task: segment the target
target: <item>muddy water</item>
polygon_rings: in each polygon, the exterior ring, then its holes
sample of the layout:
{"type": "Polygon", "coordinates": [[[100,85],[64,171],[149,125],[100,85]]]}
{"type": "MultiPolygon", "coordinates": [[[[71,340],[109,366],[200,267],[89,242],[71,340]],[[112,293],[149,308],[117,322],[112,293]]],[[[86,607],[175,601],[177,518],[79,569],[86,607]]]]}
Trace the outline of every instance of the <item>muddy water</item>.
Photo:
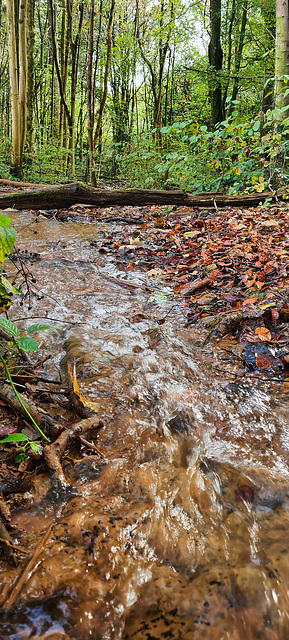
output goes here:
{"type": "MultiPolygon", "coordinates": [[[[104,235],[115,231],[113,225],[61,223],[40,219],[36,226],[31,214],[13,214],[19,249],[37,251],[42,258],[31,266],[38,285],[46,295],[41,301],[32,300],[31,316],[37,313],[58,318],[61,334],[48,333],[43,338],[43,353],[51,353],[50,374],[55,376],[55,365],[65,372],[65,358],[76,355],[82,390],[98,407],[105,424],[96,441],[105,458],[92,457],[76,464],[67,459],[65,473],[73,489],[67,497],[52,491],[49,479],[43,474],[38,476],[33,494],[27,497],[26,505],[13,514],[19,544],[32,550],[52,521],[53,529],[40,560],[21,593],[17,608],[1,614],[1,638],[16,640],[40,638],[52,640],[140,640],[179,639],[241,640],[254,638],[280,640],[289,638],[289,534],[289,426],[287,397],[257,382],[233,383],[237,366],[228,361],[228,355],[217,344],[203,348],[204,334],[185,327],[185,309],[175,304],[168,286],[155,276],[148,278],[143,273],[119,271],[110,256],[99,255],[97,247],[104,235]],[[113,278],[133,283],[139,288],[129,288],[116,283],[113,278]],[[164,324],[156,322],[169,312],[164,324]],[[166,293],[161,298],[151,292],[166,293]]],[[[1,584],[14,581],[20,569],[11,569],[1,560],[1,584]]],[[[15,303],[14,318],[24,313],[15,303]]]]}

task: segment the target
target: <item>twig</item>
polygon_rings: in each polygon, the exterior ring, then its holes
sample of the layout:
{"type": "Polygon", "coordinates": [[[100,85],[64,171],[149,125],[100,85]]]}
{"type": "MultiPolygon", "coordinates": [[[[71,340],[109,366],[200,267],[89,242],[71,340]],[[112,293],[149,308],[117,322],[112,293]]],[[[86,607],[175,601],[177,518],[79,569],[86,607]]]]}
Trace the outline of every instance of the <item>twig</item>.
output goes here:
{"type": "Polygon", "coordinates": [[[2,606],[2,607],[6,609],[10,609],[14,604],[27,580],[28,580],[32,572],[43,549],[51,533],[52,528],[53,524],[51,524],[41,539],[36,546],[33,554],[23,571],[17,579],[14,585],[10,594],[2,606]]]}
{"type": "Polygon", "coordinates": [[[67,484],[60,460],[71,440],[85,433],[91,429],[99,428],[103,425],[98,418],[90,417],[79,422],[62,432],[56,440],[52,444],[45,446],[43,453],[45,461],[50,470],[54,473],[55,477],[61,486],[65,487],[67,484]]]}
{"type": "Polygon", "coordinates": [[[1,540],[4,542],[1,542],[1,547],[2,545],[3,552],[9,563],[10,564],[15,566],[16,562],[15,557],[13,551],[10,547],[13,543],[9,533],[8,532],[2,520],[0,520],[0,532],[1,540]]]}
{"type": "Polygon", "coordinates": [[[23,404],[28,408],[30,415],[32,415],[35,421],[40,424],[43,429],[48,429],[49,434],[55,434],[58,430],[60,426],[52,417],[41,408],[27,398],[18,393],[16,394],[12,388],[6,384],[4,385],[0,385],[0,398],[5,402],[17,412],[20,412],[22,416],[27,417],[27,412],[23,408],[23,404]],[[22,401],[21,403],[19,400],[19,396],[22,401]]]}
{"type": "Polygon", "coordinates": [[[100,456],[104,459],[105,459],[105,457],[101,451],[92,443],[88,441],[84,438],[81,435],[79,438],[82,444],[93,451],[95,451],[100,456]]]}
{"type": "Polygon", "coordinates": [[[13,544],[4,538],[0,537],[0,543],[3,543],[10,548],[14,549],[21,552],[25,554],[27,554],[30,552],[26,550],[25,549],[14,544],[13,544]]]}
{"type": "Polygon", "coordinates": [[[2,355],[0,353],[0,359],[3,365],[13,390],[22,408],[29,418],[34,426],[40,434],[43,439],[47,442],[50,442],[49,438],[45,435],[37,423],[34,419],[29,412],[22,399],[18,393],[12,380],[9,370],[5,361],[2,355]]]}

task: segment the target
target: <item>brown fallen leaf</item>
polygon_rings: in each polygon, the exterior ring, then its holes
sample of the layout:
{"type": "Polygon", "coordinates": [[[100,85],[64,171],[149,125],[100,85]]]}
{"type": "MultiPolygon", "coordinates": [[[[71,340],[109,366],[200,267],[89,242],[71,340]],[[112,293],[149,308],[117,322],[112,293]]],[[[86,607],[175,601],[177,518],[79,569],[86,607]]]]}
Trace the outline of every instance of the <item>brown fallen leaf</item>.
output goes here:
{"type": "Polygon", "coordinates": [[[271,341],[272,339],[272,337],[270,331],[265,327],[257,327],[255,330],[255,334],[258,336],[261,341],[271,341]]]}

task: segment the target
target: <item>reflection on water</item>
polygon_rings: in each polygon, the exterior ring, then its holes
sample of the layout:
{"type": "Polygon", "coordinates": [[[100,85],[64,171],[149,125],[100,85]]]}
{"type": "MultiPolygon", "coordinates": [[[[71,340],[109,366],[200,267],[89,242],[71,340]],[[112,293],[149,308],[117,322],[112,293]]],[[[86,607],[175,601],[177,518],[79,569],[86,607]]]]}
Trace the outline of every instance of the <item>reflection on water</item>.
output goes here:
{"type": "MultiPolygon", "coordinates": [[[[32,314],[36,312],[85,324],[65,325],[61,336],[51,335],[47,351],[54,353],[54,363],[65,369],[66,357],[77,356],[79,377],[86,394],[99,405],[105,424],[97,443],[107,460],[94,458],[74,465],[68,460],[65,475],[78,490],[67,502],[53,502],[49,496],[49,480],[44,476],[37,479],[37,502],[14,514],[14,522],[21,531],[17,539],[32,549],[52,519],[56,523],[41,560],[22,592],[20,604],[13,612],[2,612],[1,638],[16,640],[42,638],[53,640],[193,639],[232,640],[254,639],[283,640],[289,638],[288,563],[289,492],[288,487],[288,399],[258,382],[232,383],[235,364],[228,363],[219,345],[202,348],[203,335],[185,327],[183,308],[175,306],[163,325],[156,323],[173,304],[170,298],[158,305],[143,286],[136,290],[120,286],[103,275],[144,284],[145,274],[120,272],[89,243],[103,234],[101,225],[69,225],[43,220],[33,226],[18,236],[18,246],[38,251],[43,258],[31,267],[40,287],[57,301],[47,298],[33,303],[32,314]]],[[[3,585],[15,578],[17,572],[0,564],[3,585]]],[[[27,225],[32,218],[22,213],[17,226],[27,225]]],[[[163,282],[149,279],[149,286],[165,290],[163,282]]]]}

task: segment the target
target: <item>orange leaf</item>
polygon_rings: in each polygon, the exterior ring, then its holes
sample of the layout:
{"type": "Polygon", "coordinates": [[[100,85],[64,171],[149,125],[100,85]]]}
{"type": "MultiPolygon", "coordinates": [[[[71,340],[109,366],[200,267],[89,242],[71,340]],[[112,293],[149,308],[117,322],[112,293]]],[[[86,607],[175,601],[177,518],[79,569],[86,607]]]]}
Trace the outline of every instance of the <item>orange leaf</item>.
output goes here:
{"type": "Polygon", "coordinates": [[[270,332],[267,328],[263,327],[257,327],[255,330],[255,334],[259,337],[261,341],[271,341],[272,337],[270,332]]]}
{"type": "Polygon", "coordinates": [[[266,370],[267,369],[271,369],[272,365],[269,359],[264,356],[261,356],[256,354],[255,358],[256,364],[256,366],[260,369],[266,370]]]}
{"type": "Polygon", "coordinates": [[[259,298],[255,297],[250,297],[246,299],[245,299],[242,304],[242,306],[249,304],[254,304],[257,300],[259,298]]]}
{"type": "Polygon", "coordinates": [[[271,309],[271,314],[273,323],[274,322],[276,322],[279,317],[279,314],[277,310],[275,309],[271,309]]]}
{"type": "Polygon", "coordinates": [[[260,289],[265,285],[265,283],[261,281],[256,281],[257,288],[260,289]]]}

